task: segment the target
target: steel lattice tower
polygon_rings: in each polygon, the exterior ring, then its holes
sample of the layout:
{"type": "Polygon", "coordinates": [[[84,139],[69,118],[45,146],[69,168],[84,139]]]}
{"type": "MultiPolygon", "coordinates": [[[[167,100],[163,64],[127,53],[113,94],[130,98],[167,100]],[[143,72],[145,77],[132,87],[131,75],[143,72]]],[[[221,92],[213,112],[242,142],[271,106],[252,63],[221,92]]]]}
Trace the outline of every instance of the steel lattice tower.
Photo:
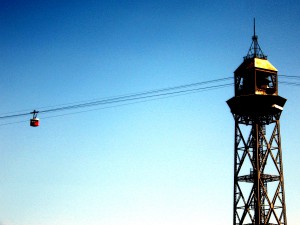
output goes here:
{"type": "Polygon", "coordinates": [[[233,115],[235,124],[234,165],[234,203],[233,207],[234,211],[233,220],[234,225],[287,225],[283,173],[282,156],[279,119],[286,100],[278,95],[278,82],[277,69],[269,62],[259,46],[255,32],[255,22],[254,24],[254,33],[251,46],[242,64],[238,67],[234,73],[235,96],[227,101],[233,115]]]}

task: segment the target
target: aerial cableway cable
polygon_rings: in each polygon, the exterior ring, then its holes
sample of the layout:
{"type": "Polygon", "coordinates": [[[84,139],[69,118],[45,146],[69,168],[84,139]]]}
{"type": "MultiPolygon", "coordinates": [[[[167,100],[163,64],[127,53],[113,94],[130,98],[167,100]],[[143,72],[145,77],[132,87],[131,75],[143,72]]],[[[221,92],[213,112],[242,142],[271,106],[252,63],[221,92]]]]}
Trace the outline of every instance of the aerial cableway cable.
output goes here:
{"type": "Polygon", "coordinates": [[[296,86],[300,86],[300,77],[298,76],[282,75],[277,75],[280,77],[285,80],[279,82],[282,84],[285,85],[296,86]],[[289,81],[286,81],[287,80],[289,81]]]}
{"type": "MultiPolygon", "coordinates": [[[[149,91],[117,96],[115,97],[106,98],[98,100],[80,101],[83,103],[71,104],[73,103],[60,105],[60,107],[51,108],[45,107],[46,109],[38,111],[40,114],[43,113],[57,112],[60,111],[75,109],[100,105],[103,105],[133,101],[168,96],[200,91],[212,89],[221,88],[225,86],[233,85],[230,83],[200,87],[199,86],[220,82],[223,82],[232,79],[232,77],[223,78],[214,80],[207,81],[188,84],[161,89],[157,89],[149,91]]],[[[23,113],[7,115],[7,113],[0,115],[0,119],[5,119],[24,116],[31,114],[32,113],[23,113]]]]}
{"type": "Polygon", "coordinates": [[[47,113],[51,112],[67,110],[79,108],[95,106],[99,105],[103,105],[133,101],[154,98],[165,96],[177,95],[178,94],[192,92],[198,91],[211,89],[220,88],[233,85],[230,83],[226,84],[218,85],[213,86],[196,88],[185,90],[174,91],[172,92],[160,93],[146,94],[148,95],[141,94],[128,96],[122,97],[113,98],[97,101],[90,102],[81,104],[68,106],[40,111],[40,113],[47,113]]]}
{"type": "MultiPolygon", "coordinates": [[[[160,99],[173,97],[195,93],[203,91],[208,91],[226,87],[233,85],[233,82],[227,82],[233,79],[233,77],[227,77],[223,78],[206,81],[187,84],[165,88],[160,89],[156,89],[148,91],[122,95],[117,96],[108,98],[95,99],[64,104],[56,105],[57,106],[39,107],[44,110],[42,110],[31,112],[17,111],[21,113],[14,112],[4,113],[0,116],[0,120],[7,119],[14,119],[12,118],[27,116],[34,113],[44,114],[73,110],[73,112],[56,115],[51,116],[43,117],[43,119],[47,118],[63,116],[67,115],[80,113],[108,108],[117,107],[149,101],[152,101],[160,99]],[[94,109],[88,109],[74,112],[74,110],[78,110],[84,108],[93,108],[94,109]],[[97,106],[101,106],[101,108],[94,108],[97,106]]],[[[277,75],[285,81],[280,81],[281,84],[295,86],[300,86],[299,79],[300,81],[300,77],[296,76],[282,75],[277,75]]],[[[11,122],[0,124],[0,126],[16,123],[27,122],[27,121],[23,121],[11,122]]]]}

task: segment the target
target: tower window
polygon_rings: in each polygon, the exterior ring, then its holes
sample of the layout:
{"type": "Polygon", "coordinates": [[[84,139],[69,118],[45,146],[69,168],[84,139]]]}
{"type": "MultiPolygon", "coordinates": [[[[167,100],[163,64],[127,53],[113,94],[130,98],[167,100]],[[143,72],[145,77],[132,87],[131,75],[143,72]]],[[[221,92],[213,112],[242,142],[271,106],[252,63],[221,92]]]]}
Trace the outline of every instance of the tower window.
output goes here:
{"type": "Polygon", "coordinates": [[[259,94],[269,94],[267,95],[273,94],[276,92],[276,88],[275,79],[273,79],[272,74],[261,72],[257,72],[256,77],[256,85],[257,89],[256,93],[259,94]]]}

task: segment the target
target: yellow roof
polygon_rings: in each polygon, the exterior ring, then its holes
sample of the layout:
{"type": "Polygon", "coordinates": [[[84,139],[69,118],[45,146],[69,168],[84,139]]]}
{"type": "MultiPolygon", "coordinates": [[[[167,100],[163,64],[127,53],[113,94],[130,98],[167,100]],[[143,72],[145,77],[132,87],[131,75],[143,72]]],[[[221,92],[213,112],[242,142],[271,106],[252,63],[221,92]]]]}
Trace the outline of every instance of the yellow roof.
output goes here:
{"type": "Polygon", "coordinates": [[[268,70],[277,71],[278,71],[269,61],[265,59],[255,58],[254,59],[254,67],[268,70]]]}

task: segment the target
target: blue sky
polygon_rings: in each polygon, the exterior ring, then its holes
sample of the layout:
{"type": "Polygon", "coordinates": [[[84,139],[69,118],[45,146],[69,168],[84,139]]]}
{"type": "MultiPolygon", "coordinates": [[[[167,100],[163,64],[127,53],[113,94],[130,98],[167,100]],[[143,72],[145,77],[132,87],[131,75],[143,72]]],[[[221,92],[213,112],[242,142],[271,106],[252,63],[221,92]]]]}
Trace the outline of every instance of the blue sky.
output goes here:
{"type": "MultiPolygon", "coordinates": [[[[233,86],[221,89],[171,98],[59,117],[45,118],[40,114],[41,126],[33,129],[29,125],[30,117],[20,118],[29,122],[0,126],[1,141],[0,158],[0,225],[99,225],[183,225],[232,223],[233,185],[233,154],[234,122],[225,101],[233,96],[233,86]]],[[[0,112],[30,111],[48,106],[138,92],[233,76],[233,71],[240,65],[250,46],[253,29],[253,19],[255,16],[259,44],[270,61],[282,75],[299,76],[300,43],[300,6],[297,1],[86,1],[13,1],[0,1],[0,78],[0,112]]],[[[288,99],[281,121],[281,130],[286,196],[288,222],[295,225],[299,220],[300,182],[298,178],[300,172],[299,147],[299,87],[279,85],[279,94],[288,99]]]]}

